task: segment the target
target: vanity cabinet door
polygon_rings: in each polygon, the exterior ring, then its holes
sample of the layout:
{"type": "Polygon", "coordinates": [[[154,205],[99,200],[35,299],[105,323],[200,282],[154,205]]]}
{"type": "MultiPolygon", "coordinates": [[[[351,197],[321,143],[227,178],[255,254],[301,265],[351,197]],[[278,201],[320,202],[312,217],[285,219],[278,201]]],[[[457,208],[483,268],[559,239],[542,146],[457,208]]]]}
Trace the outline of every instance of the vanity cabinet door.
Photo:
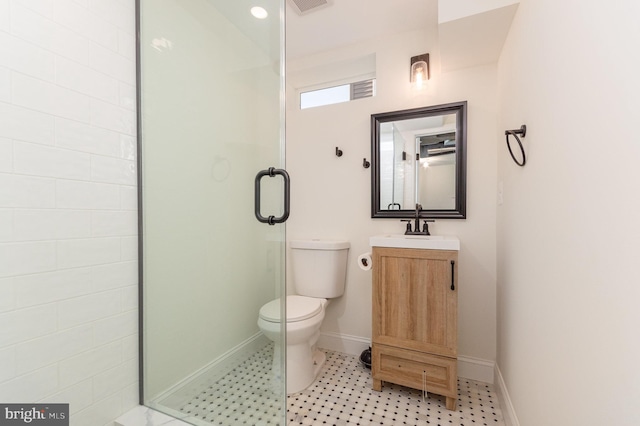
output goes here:
{"type": "Polygon", "coordinates": [[[457,357],[457,251],[408,249],[373,247],[373,343],[381,344],[443,356],[457,357]]]}

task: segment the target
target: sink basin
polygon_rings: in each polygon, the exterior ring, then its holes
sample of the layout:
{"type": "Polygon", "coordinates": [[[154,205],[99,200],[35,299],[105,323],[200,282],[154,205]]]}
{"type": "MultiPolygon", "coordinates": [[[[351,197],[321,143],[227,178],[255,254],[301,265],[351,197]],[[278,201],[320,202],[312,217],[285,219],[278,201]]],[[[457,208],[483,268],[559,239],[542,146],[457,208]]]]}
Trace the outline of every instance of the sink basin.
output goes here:
{"type": "Polygon", "coordinates": [[[414,235],[392,234],[384,234],[370,237],[370,245],[380,247],[406,248],[417,249],[453,250],[459,250],[460,246],[458,238],[451,236],[432,236],[414,235]]]}

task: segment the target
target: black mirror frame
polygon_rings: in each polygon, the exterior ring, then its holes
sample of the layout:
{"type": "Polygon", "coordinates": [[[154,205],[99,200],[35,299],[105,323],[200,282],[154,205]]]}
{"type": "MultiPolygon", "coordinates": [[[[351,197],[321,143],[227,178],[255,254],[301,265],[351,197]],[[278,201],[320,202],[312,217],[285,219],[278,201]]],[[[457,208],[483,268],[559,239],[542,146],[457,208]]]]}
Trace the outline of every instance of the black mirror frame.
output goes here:
{"type": "Polygon", "coordinates": [[[371,150],[372,162],[371,189],[372,193],[371,218],[415,218],[415,210],[380,210],[380,168],[379,147],[380,123],[455,113],[456,117],[456,204],[454,209],[445,209],[423,210],[419,213],[421,218],[466,219],[466,168],[467,110],[467,101],[457,102],[433,106],[375,114],[371,114],[371,150]]]}

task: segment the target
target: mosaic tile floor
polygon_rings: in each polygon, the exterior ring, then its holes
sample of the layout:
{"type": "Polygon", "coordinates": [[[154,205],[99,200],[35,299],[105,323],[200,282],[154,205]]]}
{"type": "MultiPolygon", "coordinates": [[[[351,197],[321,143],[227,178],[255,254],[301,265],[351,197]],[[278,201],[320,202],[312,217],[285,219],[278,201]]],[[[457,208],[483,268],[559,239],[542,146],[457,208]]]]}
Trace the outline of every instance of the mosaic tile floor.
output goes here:
{"type": "Polygon", "coordinates": [[[458,379],[458,396],[457,411],[446,410],[444,397],[431,394],[423,401],[422,391],[396,385],[385,383],[381,392],[372,391],[370,371],[359,364],[357,357],[336,352],[327,351],[327,360],[316,382],[309,388],[299,394],[288,397],[287,425],[410,425],[414,426],[423,425],[504,425],[496,394],[492,385],[465,379],[458,379]]]}
{"type": "MultiPolygon", "coordinates": [[[[325,350],[327,360],[314,384],[304,391],[287,397],[287,422],[288,426],[307,425],[430,425],[448,426],[453,425],[504,425],[496,394],[492,385],[465,379],[458,379],[459,396],[456,411],[446,410],[444,398],[430,393],[423,402],[422,391],[385,383],[382,392],[376,392],[371,389],[371,371],[361,366],[356,356],[325,350]]],[[[252,356],[225,376],[176,409],[186,414],[219,426],[252,425],[278,425],[280,414],[280,397],[273,391],[271,383],[271,346],[267,346],[252,356]]]]}
{"type": "Polygon", "coordinates": [[[248,425],[257,426],[280,425],[281,411],[281,397],[279,393],[278,384],[272,384],[272,374],[273,344],[269,344],[249,357],[223,377],[211,384],[192,399],[178,407],[179,411],[217,426],[225,426],[248,425]]]}

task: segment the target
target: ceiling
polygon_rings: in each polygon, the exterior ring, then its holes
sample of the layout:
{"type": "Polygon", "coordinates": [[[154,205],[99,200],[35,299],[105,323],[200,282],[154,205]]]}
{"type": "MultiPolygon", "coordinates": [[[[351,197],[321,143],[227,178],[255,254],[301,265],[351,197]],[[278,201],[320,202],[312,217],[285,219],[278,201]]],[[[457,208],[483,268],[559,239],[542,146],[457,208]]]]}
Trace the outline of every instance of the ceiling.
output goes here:
{"type": "MultiPolygon", "coordinates": [[[[379,39],[406,32],[426,29],[428,33],[437,34],[441,71],[492,63],[497,60],[517,7],[519,0],[496,0],[488,1],[466,0],[476,8],[466,16],[467,9],[449,4],[452,0],[329,0],[329,5],[299,15],[289,2],[294,0],[286,0],[285,28],[286,32],[286,59],[292,60],[364,41],[379,39]],[[460,12],[448,21],[438,23],[438,1],[460,12]]],[[[282,3],[271,0],[206,0],[211,4],[258,47],[269,59],[280,57],[279,44],[280,34],[269,21],[259,22],[248,13],[252,5],[261,4],[267,8],[271,17],[279,16],[278,6],[282,3]]]]}
{"type": "Polygon", "coordinates": [[[331,4],[300,16],[287,0],[286,13],[286,50],[288,60],[371,39],[380,38],[394,34],[421,29],[429,22],[437,22],[437,0],[329,0],[331,4]]]}

